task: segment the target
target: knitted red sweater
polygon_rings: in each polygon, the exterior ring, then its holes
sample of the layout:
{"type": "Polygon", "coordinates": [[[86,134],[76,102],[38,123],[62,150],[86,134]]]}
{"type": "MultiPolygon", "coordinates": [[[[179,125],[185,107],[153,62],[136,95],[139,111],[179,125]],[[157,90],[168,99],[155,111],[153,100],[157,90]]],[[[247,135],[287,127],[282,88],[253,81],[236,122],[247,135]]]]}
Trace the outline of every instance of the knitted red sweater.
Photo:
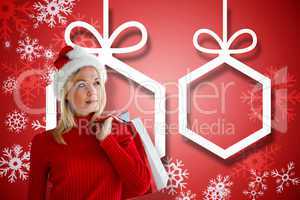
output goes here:
{"type": "MultiPolygon", "coordinates": [[[[50,132],[36,135],[32,140],[31,153],[31,166],[29,180],[29,190],[28,197],[30,200],[41,199],[57,199],[62,200],[67,199],[74,200],[79,199],[90,200],[94,199],[107,200],[117,200],[124,199],[141,195],[151,192],[151,175],[144,150],[142,145],[137,145],[133,136],[140,137],[134,133],[133,127],[126,123],[114,119],[112,133],[102,141],[97,140],[96,136],[86,129],[80,128],[74,128],[63,135],[66,145],[56,143],[50,132]],[[47,180],[52,185],[47,193],[47,180]]],[[[76,117],[77,124],[82,120],[89,120],[91,115],[84,117],[76,117]]],[[[98,121],[102,123],[104,118],[98,121]]]]}

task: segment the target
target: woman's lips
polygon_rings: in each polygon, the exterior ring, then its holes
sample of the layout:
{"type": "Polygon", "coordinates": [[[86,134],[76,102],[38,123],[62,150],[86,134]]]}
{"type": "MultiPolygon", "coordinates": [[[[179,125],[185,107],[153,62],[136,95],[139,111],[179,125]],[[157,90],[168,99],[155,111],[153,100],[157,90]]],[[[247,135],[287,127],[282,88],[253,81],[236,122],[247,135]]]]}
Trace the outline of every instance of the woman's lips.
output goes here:
{"type": "Polygon", "coordinates": [[[96,100],[89,100],[85,102],[88,104],[99,102],[96,100]]]}

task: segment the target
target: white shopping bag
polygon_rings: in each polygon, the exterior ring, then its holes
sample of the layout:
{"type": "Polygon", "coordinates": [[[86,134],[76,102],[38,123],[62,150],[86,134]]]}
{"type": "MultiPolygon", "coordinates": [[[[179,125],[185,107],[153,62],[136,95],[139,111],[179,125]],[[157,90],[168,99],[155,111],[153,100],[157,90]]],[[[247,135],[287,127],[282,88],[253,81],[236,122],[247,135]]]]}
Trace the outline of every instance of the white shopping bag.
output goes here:
{"type": "Polygon", "coordinates": [[[153,179],[154,179],[157,190],[160,190],[166,187],[168,180],[168,174],[163,165],[161,161],[157,151],[152,142],[145,127],[139,117],[132,120],[130,120],[130,116],[128,112],[120,114],[119,118],[127,122],[132,122],[140,137],[144,146],[145,151],[149,162],[152,173],[153,179]]]}

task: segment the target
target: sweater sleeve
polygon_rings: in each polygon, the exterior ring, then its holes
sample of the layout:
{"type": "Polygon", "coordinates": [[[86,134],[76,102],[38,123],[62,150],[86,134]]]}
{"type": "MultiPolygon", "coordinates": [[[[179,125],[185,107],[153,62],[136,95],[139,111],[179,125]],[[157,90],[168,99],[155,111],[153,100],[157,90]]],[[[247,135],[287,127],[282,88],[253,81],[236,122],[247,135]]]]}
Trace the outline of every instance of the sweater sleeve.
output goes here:
{"type": "Polygon", "coordinates": [[[130,126],[126,124],[122,124],[120,129],[109,135],[102,141],[100,141],[100,145],[105,151],[108,155],[111,161],[118,172],[123,183],[126,194],[124,194],[126,198],[133,197],[145,194],[149,189],[151,179],[151,175],[149,170],[146,164],[141,157],[137,148],[134,142],[131,131],[130,126]]]}
{"type": "Polygon", "coordinates": [[[29,182],[28,195],[28,199],[33,200],[42,200],[46,198],[47,179],[48,175],[48,165],[44,151],[45,145],[43,145],[43,136],[44,135],[40,134],[34,137],[32,141],[31,149],[30,154],[30,163],[29,182]]]}

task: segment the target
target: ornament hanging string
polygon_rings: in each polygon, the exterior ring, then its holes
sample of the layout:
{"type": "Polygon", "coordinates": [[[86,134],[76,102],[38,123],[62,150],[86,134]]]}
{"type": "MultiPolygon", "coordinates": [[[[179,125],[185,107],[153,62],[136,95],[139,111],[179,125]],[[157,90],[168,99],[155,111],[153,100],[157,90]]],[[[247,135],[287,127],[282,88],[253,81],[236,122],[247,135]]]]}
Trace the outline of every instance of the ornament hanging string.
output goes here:
{"type": "Polygon", "coordinates": [[[228,32],[227,25],[228,27],[227,10],[227,0],[223,0],[223,37],[222,39],[213,31],[209,29],[200,29],[196,31],[193,37],[193,43],[196,49],[202,52],[210,54],[218,54],[221,56],[230,56],[230,54],[240,54],[248,52],[254,49],[257,44],[257,38],[256,34],[253,30],[249,29],[241,29],[233,34],[228,41],[228,32]],[[199,44],[198,39],[201,34],[207,34],[214,38],[220,47],[220,49],[212,49],[204,47],[203,46],[199,44]],[[248,34],[250,35],[252,39],[252,43],[248,46],[243,48],[237,49],[230,49],[230,47],[235,40],[240,36],[244,34],[248,34]]]}
{"type": "Polygon", "coordinates": [[[103,0],[103,36],[91,25],[85,22],[81,21],[76,21],[69,24],[66,29],[64,37],[65,37],[66,44],[72,46],[76,46],[71,40],[71,31],[75,28],[84,28],[91,32],[96,39],[99,43],[101,47],[99,48],[94,48],[82,47],[90,53],[107,56],[112,56],[112,54],[120,54],[133,52],[138,50],[142,48],[146,44],[147,38],[147,33],[146,29],[144,25],[136,21],[129,21],[122,24],[116,28],[110,37],[109,32],[109,5],[108,0],[103,0]],[[112,45],[120,33],[124,31],[129,28],[137,28],[141,33],[141,40],[137,44],[127,47],[116,48],[112,48],[112,45]]]}

